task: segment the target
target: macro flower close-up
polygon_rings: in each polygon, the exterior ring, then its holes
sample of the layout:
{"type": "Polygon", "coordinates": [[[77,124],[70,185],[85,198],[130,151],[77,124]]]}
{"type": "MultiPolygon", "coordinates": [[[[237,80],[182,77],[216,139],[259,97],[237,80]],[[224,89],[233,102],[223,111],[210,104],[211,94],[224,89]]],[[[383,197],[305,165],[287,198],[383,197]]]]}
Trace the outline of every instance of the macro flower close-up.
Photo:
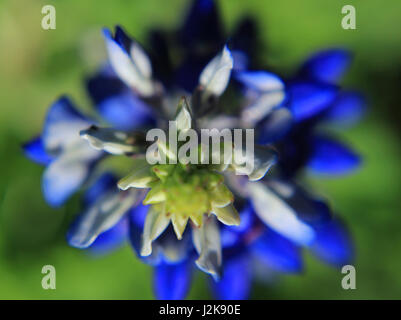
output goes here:
{"type": "MultiPolygon", "coordinates": [[[[401,60],[401,47],[394,44],[394,36],[381,26],[373,34],[367,22],[374,9],[358,9],[357,29],[353,28],[352,15],[340,5],[320,5],[314,0],[290,10],[278,1],[251,1],[247,3],[207,0],[173,1],[171,7],[160,0],[138,3],[57,3],[43,10],[37,33],[22,43],[18,38],[35,22],[9,2],[3,5],[9,14],[1,24],[15,31],[4,39],[16,61],[4,66],[5,96],[10,106],[3,109],[5,124],[2,154],[14,157],[3,163],[2,225],[0,278],[7,279],[1,297],[15,299],[150,299],[173,300],[211,298],[225,300],[268,299],[395,299],[401,283],[401,259],[398,255],[401,222],[395,213],[399,180],[399,148],[396,100],[398,93],[395,83],[401,60]],[[17,15],[27,19],[26,26],[12,29],[17,15]],[[12,82],[20,88],[7,90],[12,82]]],[[[384,11],[376,19],[385,19],[384,11]]]]}

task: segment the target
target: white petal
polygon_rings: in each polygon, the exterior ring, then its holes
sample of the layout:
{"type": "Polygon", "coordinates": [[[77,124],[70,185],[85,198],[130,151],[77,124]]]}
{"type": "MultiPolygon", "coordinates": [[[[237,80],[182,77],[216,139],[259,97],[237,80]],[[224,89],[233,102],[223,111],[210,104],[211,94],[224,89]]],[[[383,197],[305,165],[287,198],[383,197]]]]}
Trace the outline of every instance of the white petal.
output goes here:
{"type": "Polygon", "coordinates": [[[237,211],[234,206],[231,203],[224,207],[213,207],[212,209],[212,213],[215,214],[219,221],[220,221],[225,224],[230,226],[233,225],[237,226],[240,225],[240,217],[237,211]]]}
{"type": "Polygon", "coordinates": [[[230,78],[231,71],[233,67],[233,59],[229,50],[226,45],[222,52],[211,60],[206,66],[203,70],[200,76],[199,81],[200,85],[204,87],[205,91],[215,95],[219,96],[223,93],[227,86],[230,78]]]}
{"type": "Polygon", "coordinates": [[[144,96],[151,96],[154,92],[154,85],[149,77],[149,73],[145,64],[143,55],[139,54],[137,48],[133,47],[134,55],[133,57],[139,59],[139,61],[135,61],[112,37],[109,30],[105,30],[103,31],[110,63],[114,70],[121,80],[144,96]],[[142,75],[141,69],[146,72],[142,75]]]}
{"type": "Polygon", "coordinates": [[[141,256],[149,256],[152,252],[152,242],[159,237],[160,234],[166,229],[169,224],[170,220],[165,214],[164,210],[155,210],[153,205],[149,210],[146,217],[143,234],[142,235],[142,241],[141,256]]]}
{"type": "Polygon", "coordinates": [[[299,244],[306,245],[310,244],[313,240],[315,235],[313,229],[308,225],[299,219],[293,209],[271,191],[262,182],[250,182],[248,187],[254,208],[260,219],[277,232],[299,244]]]}
{"type": "Polygon", "coordinates": [[[264,71],[244,71],[246,72],[241,72],[235,77],[240,81],[251,89],[262,91],[284,91],[284,84],[282,80],[275,74],[264,71]]]}
{"type": "Polygon", "coordinates": [[[254,124],[268,115],[273,109],[275,107],[279,105],[284,101],[285,95],[284,91],[276,91],[272,92],[265,93],[260,95],[253,104],[243,110],[241,117],[245,123],[254,124]]]}
{"type": "Polygon", "coordinates": [[[151,63],[149,58],[143,49],[137,42],[133,41],[133,42],[130,49],[130,54],[132,59],[136,64],[139,70],[142,74],[143,76],[147,78],[151,78],[152,74],[152,68],[151,63]]]}
{"type": "Polygon", "coordinates": [[[221,267],[222,263],[222,251],[221,247],[220,234],[217,222],[215,216],[211,216],[207,217],[205,215],[203,225],[199,228],[193,228],[192,230],[193,242],[196,249],[199,254],[199,257],[196,261],[197,266],[203,271],[210,274],[217,280],[220,278],[221,267]]]}
{"type": "Polygon", "coordinates": [[[185,98],[182,98],[179,104],[176,117],[175,119],[177,128],[178,131],[187,130],[191,128],[192,124],[192,119],[191,114],[189,110],[189,107],[185,98]]]}
{"type": "Polygon", "coordinates": [[[158,179],[151,173],[151,165],[145,162],[140,162],[138,161],[135,166],[131,173],[118,181],[118,187],[123,190],[126,190],[130,188],[149,188],[151,183],[158,179]]]}
{"type": "Polygon", "coordinates": [[[137,199],[137,192],[132,190],[128,192],[118,192],[112,191],[104,195],[86,210],[82,214],[78,219],[75,226],[70,231],[68,235],[68,241],[72,246],[80,248],[85,248],[91,245],[101,233],[108,230],[118,223],[123,216],[134,204],[137,199]]]}
{"type": "Polygon", "coordinates": [[[95,126],[91,126],[90,128],[81,131],[80,135],[83,139],[87,140],[92,147],[97,150],[103,150],[109,153],[117,155],[126,154],[131,154],[139,151],[139,150],[143,145],[144,141],[144,137],[139,133],[133,133],[129,134],[123,131],[116,130],[109,128],[100,128],[95,126]]]}

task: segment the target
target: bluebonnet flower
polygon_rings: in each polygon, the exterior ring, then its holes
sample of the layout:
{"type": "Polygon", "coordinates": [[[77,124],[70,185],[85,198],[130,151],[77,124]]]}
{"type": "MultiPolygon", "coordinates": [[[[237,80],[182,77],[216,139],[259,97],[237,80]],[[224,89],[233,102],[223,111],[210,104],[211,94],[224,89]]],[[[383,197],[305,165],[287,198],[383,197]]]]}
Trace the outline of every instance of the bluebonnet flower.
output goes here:
{"type": "MultiPolygon", "coordinates": [[[[304,189],[299,180],[302,169],[306,167],[316,172],[332,174],[349,172],[359,164],[359,157],[343,145],[316,132],[320,122],[350,123],[358,120],[363,108],[363,99],[358,93],[340,90],[337,82],[349,64],[349,54],[341,50],[324,51],[309,59],[292,79],[286,80],[270,72],[259,69],[253,58],[256,45],[254,24],[247,18],[239,25],[228,44],[219,20],[217,8],[212,0],[196,0],[181,28],[178,32],[152,31],[150,38],[150,53],[118,27],[113,35],[107,28],[103,31],[109,62],[87,81],[88,91],[98,113],[110,127],[104,127],[102,120],[95,121],[79,113],[65,97],[51,106],[42,135],[24,146],[28,158],[47,166],[42,180],[45,198],[51,205],[60,205],[82,187],[86,189],[82,211],[71,225],[67,238],[70,245],[97,253],[114,249],[128,238],[138,257],[154,267],[154,286],[156,297],[163,299],[180,299],[186,296],[192,279],[194,262],[203,271],[213,275],[212,286],[215,297],[223,299],[248,299],[257,266],[267,274],[274,272],[294,273],[302,270],[302,248],[310,249],[319,259],[338,267],[353,260],[352,242],[341,220],[331,212],[325,200],[304,189]],[[149,145],[144,136],[145,130],[154,127],[165,128],[168,119],[176,119],[179,131],[192,128],[194,123],[200,128],[255,128],[260,145],[255,148],[256,169],[247,176],[231,174],[227,167],[188,167],[171,164],[150,166],[141,156],[149,145]],[[111,155],[124,155],[132,158],[133,172],[122,179],[114,172],[105,171],[99,163],[111,155]],[[190,104],[183,100],[175,107],[181,96],[190,97],[190,104]],[[181,59],[172,59],[172,51],[181,59]]],[[[159,152],[174,158],[167,145],[159,144],[159,152]]],[[[242,169],[234,166],[234,172],[242,169]]]]}

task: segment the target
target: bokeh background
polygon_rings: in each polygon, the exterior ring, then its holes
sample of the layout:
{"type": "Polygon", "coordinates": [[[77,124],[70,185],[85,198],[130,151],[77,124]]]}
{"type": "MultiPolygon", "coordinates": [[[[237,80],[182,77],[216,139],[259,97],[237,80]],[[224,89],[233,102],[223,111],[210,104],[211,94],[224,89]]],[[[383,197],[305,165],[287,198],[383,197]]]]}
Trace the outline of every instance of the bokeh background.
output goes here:
{"type": "MultiPolygon", "coordinates": [[[[46,205],[40,190],[41,167],[25,159],[21,151],[21,144],[40,132],[46,109],[55,98],[64,93],[68,93],[83,110],[90,110],[90,103],[83,86],[83,78],[93,72],[105,56],[100,34],[101,27],[121,24],[132,35],[145,44],[147,30],[157,27],[172,29],[179,26],[191,0],[119,0],[111,1],[89,0],[84,1],[0,0],[0,7],[0,281],[0,299],[152,299],[151,268],[138,261],[128,244],[110,255],[95,256],[67,246],[64,235],[70,219],[79,209],[77,196],[61,209],[55,210],[46,205]],[[57,13],[57,29],[45,31],[41,27],[41,7],[47,4],[55,5],[57,13]],[[41,286],[41,268],[47,264],[55,265],[57,272],[57,290],[43,290],[41,286]]],[[[354,237],[357,251],[356,266],[356,290],[342,290],[341,285],[342,272],[325,265],[306,253],[305,273],[298,275],[284,276],[269,285],[256,284],[251,298],[265,299],[401,299],[401,156],[400,143],[401,23],[401,2],[397,0],[351,0],[347,1],[295,0],[217,0],[226,31],[232,30],[239,18],[247,14],[256,20],[263,50],[258,53],[260,60],[272,65],[283,75],[290,74],[307,55],[317,49],[341,45],[351,49],[355,54],[354,63],[344,82],[346,86],[358,89],[366,95],[369,102],[368,114],[358,126],[343,132],[343,136],[364,156],[364,166],[353,175],[334,179],[310,179],[311,183],[329,198],[334,209],[344,217],[354,237]],[[341,25],[341,9],[347,3],[356,7],[357,30],[342,30],[341,25]]],[[[197,272],[189,298],[210,298],[206,275],[197,272]]]]}

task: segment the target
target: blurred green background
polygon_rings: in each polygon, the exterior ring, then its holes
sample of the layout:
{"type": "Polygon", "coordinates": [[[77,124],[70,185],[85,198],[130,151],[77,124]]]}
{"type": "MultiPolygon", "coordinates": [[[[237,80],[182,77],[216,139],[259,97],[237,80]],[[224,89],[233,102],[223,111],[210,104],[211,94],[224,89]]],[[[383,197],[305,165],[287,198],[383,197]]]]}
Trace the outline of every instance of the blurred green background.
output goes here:
{"type": "MultiPolygon", "coordinates": [[[[40,183],[42,168],[23,157],[20,145],[40,132],[47,106],[60,94],[67,93],[86,111],[91,108],[83,87],[83,77],[91,73],[105,56],[100,35],[100,27],[121,24],[132,35],[146,44],[146,32],[153,27],[174,28],[180,24],[190,2],[183,0],[122,0],[108,1],[92,0],[80,1],[0,0],[0,164],[1,168],[0,189],[0,299],[152,299],[151,268],[139,262],[128,245],[107,256],[95,257],[67,246],[64,236],[71,215],[79,210],[77,196],[62,209],[54,210],[47,206],[41,194],[40,183]],[[57,12],[57,29],[45,31],[41,27],[41,7],[47,4],[55,5],[57,12]],[[55,265],[57,272],[57,290],[43,290],[41,286],[41,268],[47,264],[55,265]]],[[[241,16],[248,13],[256,19],[264,49],[258,54],[283,75],[288,74],[310,53],[317,49],[343,44],[355,53],[355,61],[345,80],[346,85],[360,90],[368,97],[369,113],[359,125],[341,134],[364,156],[364,167],[352,176],[336,179],[311,179],[311,183],[330,199],[332,206],[344,217],[355,239],[357,252],[356,269],[356,290],[342,290],[341,285],[342,272],[323,264],[305,252],[306,266],[304,274],[285,276],[272,285],[255,285],[252,297],[263,299],[401,299],[401,193],[400,150],[401,10],[401,2],[397,0],[380,1],[376,0],[329,1],[313,0],[226,0],[217,2],[226,28],[229,32],[241,16]],[[341,9],[347,3],[356,7],[357,30],[342,30],[341,25],[341,9]]],[[[205,275],[197,273],[189,298],[210,298],[205,275]]]]}

